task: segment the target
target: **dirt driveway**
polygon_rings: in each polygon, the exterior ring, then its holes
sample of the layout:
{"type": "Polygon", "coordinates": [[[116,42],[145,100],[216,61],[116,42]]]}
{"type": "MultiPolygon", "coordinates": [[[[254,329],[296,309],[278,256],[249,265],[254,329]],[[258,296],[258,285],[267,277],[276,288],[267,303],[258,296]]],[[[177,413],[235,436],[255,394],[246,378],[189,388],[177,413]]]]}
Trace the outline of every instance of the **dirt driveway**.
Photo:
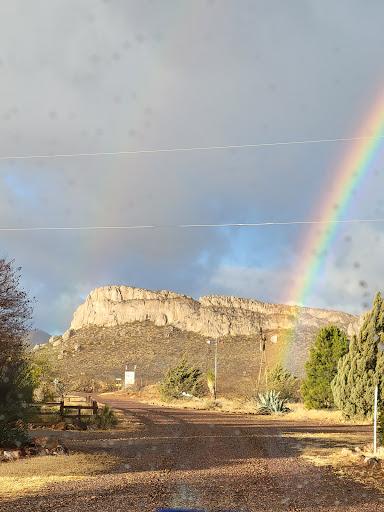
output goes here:
{"type": "Polygon", "coordinates": [[[360,432],[371,427],[322,425],[298,422],[274,421],[254,416],[157,407],[112,395],[100,397],[95,396],[99,401],[123,410],[138,427],[135,431],[107,433],[100,447],[100,434],[83,438],[81,433],[73,432],[67,441],[71,449],[90,452],[98,448],[121,458],[114,471],[75,483],[61,484],[43,495],[0,504],[0,511],[86,512],[91,511],[121,512],[154,511],[163,507],[186,508],[209,511],[338,511],[384,511],[384,494],[337,475],[329,467],[317,467],[301,459],[296,448],[297,440],[286,435],[287,432],[360,432]]]}

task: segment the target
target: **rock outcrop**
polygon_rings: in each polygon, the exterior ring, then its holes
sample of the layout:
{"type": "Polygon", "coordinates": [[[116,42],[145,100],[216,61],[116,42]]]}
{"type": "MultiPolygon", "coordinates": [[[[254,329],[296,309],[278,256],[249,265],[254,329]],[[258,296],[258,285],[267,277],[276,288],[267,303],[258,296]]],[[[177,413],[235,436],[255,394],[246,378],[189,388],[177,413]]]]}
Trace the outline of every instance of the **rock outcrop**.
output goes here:
{"type": "Polygon", "coordinates": [[[216,328],[219,336],[228,336],[247,335],[255,332],[261,325],[265,330],[294,329],[298,331],[313,330],[329,325],[336,325],[350,335],[357,333],[362,323],[364,315],[356,316],[341,312],[310,308],[263,303],[255,300],[221,296],[204,296],[197,301],[188,296],[168,291],[153,291],[123,286],[107,286],[92,291],[85,301],[76,311],[70,327],[61,338],[65,341],[70,338],[77,330],[91,326],[110,327],[136,322],[150,321],[157,326],[173,326],[181,330],[194,332],[206,336],[216,336],[216,328]]]}

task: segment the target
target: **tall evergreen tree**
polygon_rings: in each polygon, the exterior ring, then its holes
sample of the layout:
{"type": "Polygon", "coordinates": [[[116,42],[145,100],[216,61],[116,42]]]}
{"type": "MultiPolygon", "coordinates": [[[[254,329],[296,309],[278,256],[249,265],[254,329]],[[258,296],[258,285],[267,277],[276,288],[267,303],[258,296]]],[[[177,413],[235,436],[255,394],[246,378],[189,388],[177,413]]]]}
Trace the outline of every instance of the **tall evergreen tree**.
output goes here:
{"type": "Polygon", "coordinates": [[[339,361],[337,374],[332,383],[332,389],[336,406],[341,409],[346,418],[366,418],[372,416],[374,403],[374,386],[379,385],[379,403],[383,403],[384,369],[384,356],[379,347],[379,343],[384,344],[384,302],[380,292],[377,292],[373,303],[373,307],[366,317],[358,335],[353,337],[348,353],[339,361]]]}
{"type": "Polygon", "coordinates": [[[337,372],[338,360],[348,352],[348,342],[345,333],[335,326],[320,329],[315,339],[314,345],[310,350],[310,360],[305,363],[306,378],[303,382],[301,388],[301,392],[307,408],[314,408],[316,409],[329,408],[334,406],[331,383],[337,372]]]}

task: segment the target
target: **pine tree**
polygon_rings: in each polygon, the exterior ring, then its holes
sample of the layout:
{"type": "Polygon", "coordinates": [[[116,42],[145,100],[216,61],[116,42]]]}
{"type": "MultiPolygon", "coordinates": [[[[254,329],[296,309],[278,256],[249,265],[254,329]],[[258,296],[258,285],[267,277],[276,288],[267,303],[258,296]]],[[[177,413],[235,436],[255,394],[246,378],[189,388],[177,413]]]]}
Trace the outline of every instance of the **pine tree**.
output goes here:
{"type": "Polygon", "coordinates": [[[163,381],[159,386],[159,391],[164,399],[179,398],[185,393],[190,395],[197,396],[201,395],[201,382],[200,378],[202,374],[200,369],[188,364],[187,354],[184,354],[179,364],[172,368],[168,368],[163,381]]]}
{"type": "Polygon", "coordinates": [[[310,350],[310,360],[305,363],[306,378],[303,382],[301,388],[301,392],[307,408],[311,408],[320,409],[333,407],[334,405],[331,383],[337,372],[338,361],[348,352],[348,342],[345,333],[335,326],[320,329],[315,339],[314,345],[310,350]]]}
{"type": "Polygon", "coordinates": [[[337,374],[332,384],[332,389],[336,406],[341,410],[346,418],[366,418],[372,416],[374,403],[374,389],[377,384],[379,388],[379,403],[383,403],[384,369],[384,356],[378,347],[379,343],[384,344],[384,303],[381,294],[377,292],[373,303],[373,307],[366,317],[358,335],[353,337],[348,353],[339,361],[337,374]]]}

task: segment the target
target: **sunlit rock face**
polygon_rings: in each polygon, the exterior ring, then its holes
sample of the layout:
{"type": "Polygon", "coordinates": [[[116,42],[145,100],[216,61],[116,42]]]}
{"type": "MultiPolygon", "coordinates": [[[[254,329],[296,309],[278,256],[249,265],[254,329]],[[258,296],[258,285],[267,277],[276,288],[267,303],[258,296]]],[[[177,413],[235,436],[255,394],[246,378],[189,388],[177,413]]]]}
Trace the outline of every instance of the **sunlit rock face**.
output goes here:
{"type": "Polygon", "coordinates": [[[255,332],[261,325],[265,330],[288,329],[317,329],[330,325],[336,325],[351,336],[359,331],[364,315],[356,316],[341,312],[264,303],[255,300],[221,296],[205,296],[196,301],[188,296],[168,291],[153,291],[123,286],[110,286],[99,288],[91,292],[84,303],[76,311],[69,330],[63,336],[66,340],[77,330],[90,326],[111,327],[136,322],[149,321],[158,326],[169,325],[206,336],[216,336],[216,330],[220,336],[248,335],[255,332]]]}

